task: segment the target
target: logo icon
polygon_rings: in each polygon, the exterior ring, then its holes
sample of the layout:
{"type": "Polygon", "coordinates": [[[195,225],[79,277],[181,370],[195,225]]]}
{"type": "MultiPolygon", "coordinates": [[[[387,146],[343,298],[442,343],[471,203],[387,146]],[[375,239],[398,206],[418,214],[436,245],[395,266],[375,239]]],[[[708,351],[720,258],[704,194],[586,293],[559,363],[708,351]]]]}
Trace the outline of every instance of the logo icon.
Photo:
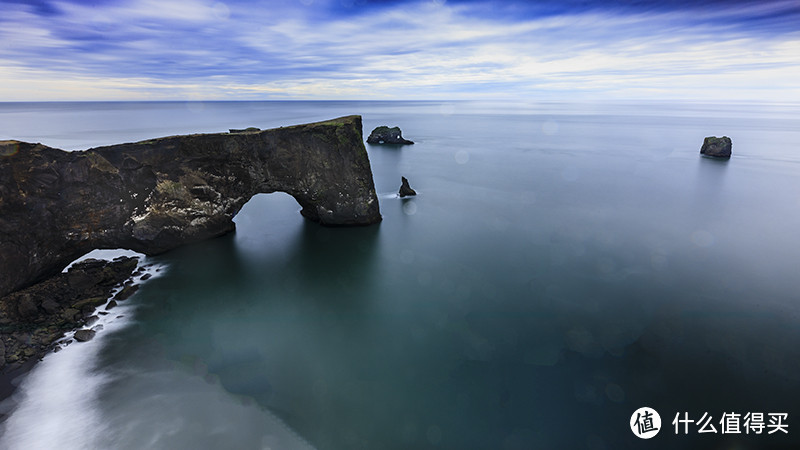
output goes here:
{"type": "Polygon", "coordinates": [[[661,420],[660,416],[655,409],[647,407],[641,407],[632,414],[630,421],[630,426],[633,433],[638,437],[642,439],[649,439],[655,436],[661,428],[661,420]]]}

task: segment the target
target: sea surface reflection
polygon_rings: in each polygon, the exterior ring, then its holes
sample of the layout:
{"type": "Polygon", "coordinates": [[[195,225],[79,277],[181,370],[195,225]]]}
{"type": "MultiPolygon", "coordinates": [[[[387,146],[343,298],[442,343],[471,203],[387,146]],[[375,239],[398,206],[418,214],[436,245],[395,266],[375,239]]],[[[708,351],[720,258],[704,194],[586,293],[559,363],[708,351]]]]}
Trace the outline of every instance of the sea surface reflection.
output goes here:
{"type": "MultiPolygon", "coordinates": [[[[287,117],[304,121],[361,113],[366,132],[379,125],[398,125],[416,145],[399,148],[367,146],[385,219],[378,227],[324,228],[303,220],[295,200],[283,193],[255,196],[236,217],[236,233],[155,257],[167,270],[132,297],[128,326],[108,332],[90,365],[103,380],[91,405],[107,425],[90,433],[115,448],[220,448],[301,448],[307,445],[322,449],[493,448],[636,448],[643,443],[628,428],[632,412],[645,405],[660,411],[664,429],[646,445],[653,448],[744,448],[799,444],[794,432],[800,395],[800,279],[795,275],[800,224],[800,149],[786,144],[800,141],[800,114],[787,105],[602,105],[403,102],[292,102],[279,104],[211,104],[180,117],[180,124],[210,124],[224,116],[231,127],[277,125],[287,117]],[[684,412],[697,419],[708,412],[718,426],[723,413],[788,412],[790,434],[676,434],[670,422],[684,412]],[[728,162],[698,156],[704,135],[731,135],[735,154],[728,162]],[[405,201],[395,197],[402,174],[421,195],[405,201]]],[[[182,105],[143,105],[117,114],[137,116],[149,107],[166,118],[182,105]]],[[[84,105],[83,118],[106,113],[84,105]]],[[[57,109],[26,113],[68,116],[57,109]]]]}

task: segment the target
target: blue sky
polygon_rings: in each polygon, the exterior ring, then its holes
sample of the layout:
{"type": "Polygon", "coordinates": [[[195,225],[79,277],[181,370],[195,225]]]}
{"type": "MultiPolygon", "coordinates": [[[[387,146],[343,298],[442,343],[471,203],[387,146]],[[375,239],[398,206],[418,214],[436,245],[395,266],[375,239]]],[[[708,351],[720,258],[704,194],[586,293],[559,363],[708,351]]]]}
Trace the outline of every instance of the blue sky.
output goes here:
{"type": "Polygon", "coordinates": [[[77,100],[213,100],[324,99],[469,99],[584,100],[667,99],[800,101],[800,0],[725,1],[645,0],[444,1],[280,0],[266,2],[197,0],[33,0],[0,0],[0,101],[77,100]]]}

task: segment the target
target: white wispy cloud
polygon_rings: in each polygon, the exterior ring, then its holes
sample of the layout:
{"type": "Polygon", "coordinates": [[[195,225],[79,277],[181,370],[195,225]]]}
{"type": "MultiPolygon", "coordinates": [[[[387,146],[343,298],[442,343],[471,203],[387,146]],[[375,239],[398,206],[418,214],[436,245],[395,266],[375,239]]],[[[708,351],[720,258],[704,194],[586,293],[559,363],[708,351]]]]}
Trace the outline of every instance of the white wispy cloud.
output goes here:
{"type": "Polygon", "coordinates": [[[233,2],[136,0],[97,8],[64,1],[52,4],[61,13],[47,16],[26,5],[10,4],[0,23],[0,100],[187,99],[265,99],[276,98],[325,99],[510,97],[515,98],[572,97],[625,98],[636,97],[728,99],[800,100],[800,61],[800,32],[781,22],[781,33],[749,32],[742,23],[786,10],[791,4],[779,1],[762,7],[708,10],[700,21],[696,11],[627,12],[592,10],[541,16],[525,15],[515,19],[486,16],[476,4],[450,5],[438,2],[413,2],[355,12],[325,14],[327,4],[278,3],[269,8],[233,2]]]}

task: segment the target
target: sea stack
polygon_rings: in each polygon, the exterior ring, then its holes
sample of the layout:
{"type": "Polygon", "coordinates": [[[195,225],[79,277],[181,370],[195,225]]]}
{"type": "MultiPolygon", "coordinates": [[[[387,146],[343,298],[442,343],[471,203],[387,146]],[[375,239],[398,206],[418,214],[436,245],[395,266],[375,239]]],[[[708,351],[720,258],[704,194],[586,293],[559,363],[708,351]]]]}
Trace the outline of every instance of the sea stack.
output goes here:
{"type": "Polygon", "coordinates": [[[399,196],[402,197],[413,196],[417,195],[416,191],[411,188],[408,181],[405,177],[401,177],[401,186],[399,190],[399,196]]]}
{"type": "Polygon", "coordinates": [[[713,136],[711,137],[706,137],[700,151],[701,155],[719,158],[730,158],[731,155],[732,143],[730,138],[726,136],[720,138],[713,136]]]}
{"type": "Polygon", "coordinates": [[[373,130],[367,139],[367,144],[377,144],[400,145],[407,145],[414,144],[414,142],[403,138],[402,133],[399,127],[395,127],[379,126],[373,130]]]}

